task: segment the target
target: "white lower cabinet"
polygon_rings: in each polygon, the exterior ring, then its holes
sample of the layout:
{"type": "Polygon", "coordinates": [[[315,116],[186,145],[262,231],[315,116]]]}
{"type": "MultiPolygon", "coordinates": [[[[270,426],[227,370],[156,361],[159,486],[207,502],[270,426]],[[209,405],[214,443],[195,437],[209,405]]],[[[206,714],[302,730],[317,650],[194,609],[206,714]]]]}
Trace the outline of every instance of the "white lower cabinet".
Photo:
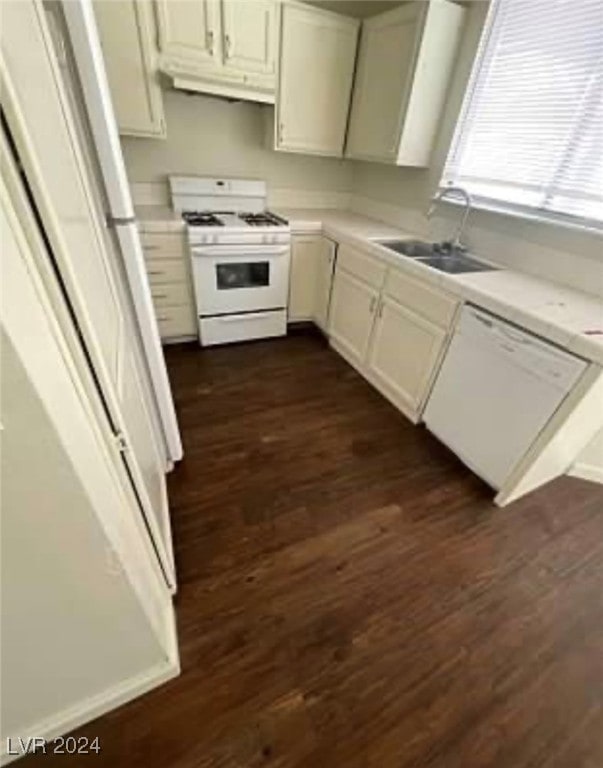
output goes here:
{"type": "Polygon", "coordinates": [[[322,237],[314,235],[301,235],[292,237],[290,271],[290,285],[288,311],[288,322],[311,321],[314,316],[314,308],[317,289],[317,271],[320,254],[322,237]]]}
{"type": "Polygon", "coordinates": [[[313,319],[318,326],[323,332],[327,332],[334,270],[337,247],[336,242],[322,236],[316,262],[316,288],[313,319]]]}
{"type": "Polygon", "coordinates": [[[183,232],[142,232],[141,237],[153,302],[161,338],[164,343],[194,339],[198,334],[196,311],[194,303],[189,262],[183,232]]]}
{"type": "Polygon", "coordinates": [[[371,380],[390,399],[411,415],[418,414],[427,394],[434,370],[443,349],[446,338],[446,331],[419,316],[393,299],[386,296],[381,300],[377,314],[367,364],[371,380]]]}
{"type": "Polygon", "coordinates": [[[290,274],[290,284],[288,314],[288,322],[314,321],[321,330],[326,332],[336,247],[336,243],[320,235],[297,235],[292,238],[290,274]]]}
{"type": "Polygon", "coordinates": [[[414,422],[418,422],[445,348],[447,337],[453,323],[458,303],[456,299],[428,283],[407,275],[402,271],[359,249],[342,244],[339,251],[331,298],[328,333],[333,346],[387,398],[414,422]]]}
{"type": "Polygon", "coordinates": [[[380,292],[343,269],[337,267],[335,274],[331,299],[329,326],[329,334],[332,341],[336,344],[343,355],[355,366],[361,366],[366,358],[374,316],[380,292]]]}

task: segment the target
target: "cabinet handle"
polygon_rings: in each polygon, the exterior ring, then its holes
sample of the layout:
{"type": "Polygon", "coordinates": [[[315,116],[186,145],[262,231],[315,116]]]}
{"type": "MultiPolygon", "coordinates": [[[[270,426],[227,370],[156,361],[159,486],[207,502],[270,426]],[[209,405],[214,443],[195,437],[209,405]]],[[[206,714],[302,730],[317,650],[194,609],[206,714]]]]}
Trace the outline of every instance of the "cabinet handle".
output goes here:
{"type": "Polygon", "coordinates": [[[164,272],[160,270],[149,270],[148,273],[151,276],[159,276],[164,274],[164,272]]]}
{"type": "Polygon", "coordinates": [[[213,30],[208,30],[207,37],[207,43],[210,56],[214,56],[214,34],[213,30]]]}
{"type": "Polygon", "coordinates": [[[167,294],[163,293],[159,294],[152,294],[153,298],[157,299],[161,299],[168,298],[167,294]]]}
{"type": "Polygon", "coordinates": [[[372,314],[374,313],[375,308],[377,300],[376,297],[373,297],[370,302],[369,309],[369,313],[372,314]]]}
{"type": "Polygon", "coordinates": [[[171,320],[171,317],[169,316],[159,316],[156,318],[160,321],[167,321],[171,320]]]}
{"type": "Polygon", "coordinates": [[[378,310],[378,318],[382,318],[383,312],[384,303],[382,301],[379,303],[378,310]]]}
{"type": "Polygon", "coordinates": [[[225,52],[226,58],[230,58],[232,49],[231,43],[231,39],[229,34],[225,34],[225,52]]]}
{"type": "Polygon", "coordinates": [[[144,250],[149,251],[155,250],[159,250],[160,246],[158,245],[157,245],[148,244],[144,245],[144,250]]]}
{"type": "Polygon", "coordinates": [[[279,142],[282,142],[283,138],[284,129],[284,125],[281,121],[279,124],[278,133],[279,142]]]}

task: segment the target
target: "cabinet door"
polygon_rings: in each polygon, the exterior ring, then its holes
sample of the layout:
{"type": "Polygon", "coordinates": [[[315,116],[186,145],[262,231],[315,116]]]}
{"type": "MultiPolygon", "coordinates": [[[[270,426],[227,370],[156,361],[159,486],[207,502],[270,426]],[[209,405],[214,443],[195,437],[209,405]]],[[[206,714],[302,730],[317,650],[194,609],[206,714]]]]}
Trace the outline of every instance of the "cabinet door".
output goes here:
{"type": "Polygon", "coordinates": [[[292,239],[290,273],[290,288],[289,292],[288,321],[305,321],[313,318],[316,297],[318,260],[320,256],[321,238],[314,236],[297,236],[292,239]]]}
{"type": "Polygon", "coordinates": [[[418,416],[423,403],[446,337],[445,331],[425,320],[392,299],[385,297],[380,303],[369,353],[368,367],[373,380],[388,395],[412,415],[418,416]]]}
{"type": "Polygon", "coordinates": [[[164,56],[170,60],[202,65],[217,65],[220,61],[221,45],[219,23],[219,8],[216,0],[156,0],[159,49],[164,56]]]}
{"type": "Polygon", "coordinates": [[[277,31],[277,8],[275,0],[222,0],[223,38],[223,51],[225,66],[248,73],[274,74],[275,66],[277,31]]]}
{"type": "Polygon", "coordinates": [[[158,137],[166,137],[162,96],[155,65],[155,57],[153,51],[153,28],[152,9],[148,4],[130,0],[118,2],[106,2],[102,0],[95,0],[94,9],[115,113],[120,133],[126,135],[158,137]]]}
{"type": "Polygon", "coordinates": [[[320,247],[317,260],[315,301],[314,310],[314,320],[319,327],[325,332],[327,331],[334,267],[337,244],[327,238],[321,238],[320,247]]]}
{"type": "Polygon", "coordinates": [[[420,27],[423,16],[422,3],[403,4],[396,9],[364,21],[352,106],[346,152],[347,157],[396,163],[400,134],[411,86],[420,27]]]}
{"type": "Polygon", "coordinates": [[[342,156],[351,92],[358,32],[358,21],[302,4],[285,3],[282,9],[280,45],[280,70],[277,94],[276,125],[276,149],[332,156],[342,156]]]}
{"type": "Polygon", "coordinates": [[[329,320],[329,334],[331,338],[339,347],[342,353],[354,364],[360,366],[365,360],[379,294],[375,289],[344,271],[340,269],[336,269],[332,293],[329,320]]]}

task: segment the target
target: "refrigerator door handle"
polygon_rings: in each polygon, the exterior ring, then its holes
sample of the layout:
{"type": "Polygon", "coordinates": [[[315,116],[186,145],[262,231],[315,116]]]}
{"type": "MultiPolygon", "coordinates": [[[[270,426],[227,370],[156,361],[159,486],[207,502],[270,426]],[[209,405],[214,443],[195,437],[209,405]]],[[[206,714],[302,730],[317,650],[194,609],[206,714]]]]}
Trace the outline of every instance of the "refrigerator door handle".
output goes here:
{"type": "Polygon", "coordinates": [[[128,217],[120,217],[114,216],[110,214],[106,214],[106,223],[109,228],[113,228],[124,225],[133,224],[137,224],[136,217],[132,216],[128,217]]]}

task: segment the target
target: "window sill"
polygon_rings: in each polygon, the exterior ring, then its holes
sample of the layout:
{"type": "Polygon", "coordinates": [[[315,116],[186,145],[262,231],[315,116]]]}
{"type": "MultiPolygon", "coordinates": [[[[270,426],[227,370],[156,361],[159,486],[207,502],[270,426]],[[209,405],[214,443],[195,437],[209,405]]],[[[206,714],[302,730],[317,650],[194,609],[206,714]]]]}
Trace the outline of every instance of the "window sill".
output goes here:
{"type": "MultiPolygon", "coordinates": [[[[560,228],[589,235],[593,235],[603,238],[603,223],[599,225],[592,223],[575,221],[553,214],[549,214],[516,209],[484,199],[473,198],[471,211],[481,211],[540,225],[546,225],[560,228]]],[[[465,203],[460,200],[446,198],[438,203],[449,204],[454,207],[464,207],[465,203]]],[[[446,188],[441,186],[440,190],[446,188]]]]}

